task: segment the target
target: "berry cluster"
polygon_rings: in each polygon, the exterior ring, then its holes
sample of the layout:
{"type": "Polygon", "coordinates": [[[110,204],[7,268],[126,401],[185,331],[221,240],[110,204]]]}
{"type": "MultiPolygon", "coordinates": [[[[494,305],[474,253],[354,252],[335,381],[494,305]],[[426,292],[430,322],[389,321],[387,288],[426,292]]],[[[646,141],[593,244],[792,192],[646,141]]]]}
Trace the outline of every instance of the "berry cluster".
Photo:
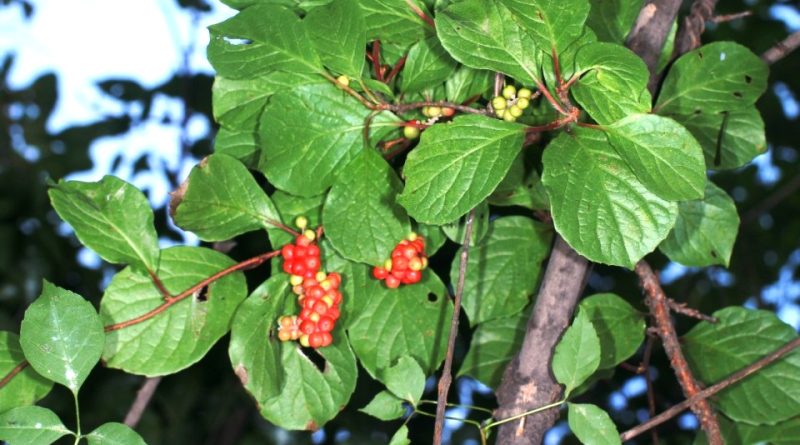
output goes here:
{"type": "Polygon", "coordinates": [[[421,271],[427,267],[428,263],[428,259],[425,253],[425,245],[424,238],[412,232],[408,237],[400,242],[392,251],[391,258],[386,260],[382,266],[375,266],[372,271],[373,277],[379,280],[385,280],[386,287],[394,289],[398,287],[402,284],[413,284],[421,281],[421,271]]]}
{"type": "MultiPolygon", "coordinates": [[[[284,246],[281,251],[284,259],[283,270],[290,274],[290,282],[301,310],[299,315],[286,315],[279,318],[278,338],[282,341],[298,340],[302,346],[316,348],[328,346],[333,340],[331,333],[340,315],[340,305],[342,301],[342,295],[339,289],[341,277],[337,272],[327,273],[320,271],[320,248],[314,244],[315,234],[313,230],[306,230],[296,238],[295,243],[284,246]]],[[[305,218],[299,217],[295,223],[303,230],[308,223],[305,218]]]]}
{"type": "Polygon", "coordinates": [[[529,107],[532,94],[532,90],[525,88],[521,88],[518,92],[513,85],[506,85],[503,89],[501,95],[493,98],[491,103],[496,115],[506,121],[513,122],[523,114],[523,110],[529,107]]]}

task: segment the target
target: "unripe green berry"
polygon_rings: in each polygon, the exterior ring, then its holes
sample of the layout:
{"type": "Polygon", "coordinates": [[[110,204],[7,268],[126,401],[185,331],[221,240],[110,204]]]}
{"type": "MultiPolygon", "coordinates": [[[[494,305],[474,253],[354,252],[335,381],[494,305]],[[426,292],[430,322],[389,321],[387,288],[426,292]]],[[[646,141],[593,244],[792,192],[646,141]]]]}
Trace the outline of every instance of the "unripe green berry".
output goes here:
{"type": "Polygon", "coordinates": [[[495,109],[495,113],[498,118],[503,118],[505,111],[506,110],[499,109],[495,109]]]}
{"type": "Polygon", "coordinates": [[[349,86],[350,81],[349,77],[348,77],[344,75],[340,75],[336,80],[338,83],[345,87],[349,86]]]}
{"type": "Polygon", "coordinates": [[[513,99],[516,94],[516,88],[512,85],[507,85],[503,88],[502,93],[503,97],[507,99],[513,99]]]}
{"type": "Polygon", "coordinates": [[[495,110],[503,110],[507,107],[507,103],[505,98],[500,96],[497,96],[492,99],[492,105],[495,110]]]}
{"type": "Polygon", "coordinates": [[[529,107],[530,103],[529,99],[523,98],[518,98],[517,101],[516,106],[523,110],[529,107]]]}
{"type": "Polygon", "coordinates": [[[301,230],[307,229],[306,228],[308,224],[308,219],[304,216],[298,216],[295,220],[295,226],[301,230]]]}
{"type": "Polygon", "coordinates": [[[429,108],[431,107],[425,106],[423,108],[422,106],[421,112],[424,116],[429,117],[431,117],[429,108]]]}
{"type": "Polygon", "coordinates": [[[507,113],[512,115],[515,119],[516,118],[522,115],[523,113],[522,109],[517,106],[518,105],[512,105],[507,111],[507,113]]]}
{"type": "Polygon", "coordinates": [[[503,118],[504,121],[510,122],[514,122],[516,119],[516,117],[511,114],[510,110],[506,110],[502,118],[503,118]]]}
{"type": "Polygon", "coordinates": [[[403,127],[403,134],[405,138],[410,140],[418,138],[420,134],[420,130],[416,127],[411,125],[408,125],[403,127]]]}
{"type": "Polygon", "coordinates": [[[517,97],[521,98],[530,99],[532,95],[532,91],[530,89],[526,88],[521,88],[517,93],[517,97]]]}

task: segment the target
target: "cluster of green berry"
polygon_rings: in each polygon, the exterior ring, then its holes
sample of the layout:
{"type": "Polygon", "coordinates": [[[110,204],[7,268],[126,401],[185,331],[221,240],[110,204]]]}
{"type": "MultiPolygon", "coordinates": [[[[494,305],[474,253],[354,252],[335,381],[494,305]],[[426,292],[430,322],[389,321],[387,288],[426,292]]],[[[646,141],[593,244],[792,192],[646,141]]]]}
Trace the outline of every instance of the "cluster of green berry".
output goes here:
{"type": "Polygon", "coordinates": [[[308,221],[302,216],[297,218],[296,225],[304,232],[295,239],[295,243],[284,246],[280,251],[284,260],[283,269],[291,275],[289,280],[301,310],[299,315],[285,315],[279,318],[278,338],[282,341],[298,340],[302,346],[316,348],[328,346],[333,340],[331,333],[340,314],[340,305],[342,301],[342,295],[339,289],[342,277],[336,272],[327,273],[320,270],[320,248],[314,244],[315,231],[306,229],[308,221]]]}
{"type": "Polygon", "coordinates": [[[521,88],[518,92],[514,85],[505,85],[500,96],[496,96],[492,99],[491,103],[497,117],[509,122],[513,122],[523,114],[523,110],[529,107],[532,94],[532,90],[525,88],[521,88]]]}

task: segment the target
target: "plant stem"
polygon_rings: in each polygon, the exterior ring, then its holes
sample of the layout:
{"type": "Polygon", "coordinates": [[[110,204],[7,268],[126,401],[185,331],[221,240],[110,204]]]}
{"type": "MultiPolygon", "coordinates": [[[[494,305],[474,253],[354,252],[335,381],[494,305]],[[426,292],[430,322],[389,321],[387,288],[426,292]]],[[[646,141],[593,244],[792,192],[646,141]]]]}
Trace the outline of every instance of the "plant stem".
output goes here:
{"type": "Polygon", "coordinates": [[[482,427],[483,431],[488,431],[490,428],[510,422],[521,418],[557,407],[561,405],[566,402],[566,399],[562,399],[562,400],[545,405],[513,416],[490,423],[482,427]]]}
{"type": "Polygon", "coordinates": [[[5,376],[0,381],[0,390],[11,381],[14,377],[20,373],[29,366],[29,362],[25,360],[17,365],[5,376]]]}
{"type": "Polygon", "coordinates": [[[475,213],[473,208],[469,213],[466,220],[464,237],[460,259],[458,280],[454,300],[454,307],[451,322],[445,361],[441,377],[439,381],[435,426],[434,427],[434,445],[440,445],[444,422],[448,391],[452,380],[451,371],[456,337],[458,331],[461,302],[466,274],[475,213]]]}
{"type": "Polygon", "coordinates": [[[73,394],[74,403],[76,420],[76,433],[75,438],[74,445],[78,445],[82,437],[81,428],[80,410],[79,406],[78,395],[77,391],[74,391],[73,394]]]}
{"type": "MultiPolygon", "coordinates": [[[[483,407],[472,405],[465,404],[447,403],[446,405],[449,407],[459,407],[471,409],[473,410],[485,412],[492,415],[492,410],[483,407]]],[[[430,400],[426,400],[424,399],[419,401],[419,404],[429,404],[436,405],[438,401],[430,400]]]]}
{"type": "Polygon", "coordinates": [[[132,428],[136,427],[140,420],[142,415],[150,402],[162,378],[160,377],[154,377],[152,378],[146,378],[142,386],[137,393],[136,397],[127,414],[124,420],[124,424],[132,428]]]}
{"type": "Polygon", "coordinates": [[[241,262],[220,271],[209,277],[202,280],[193,286],[177,295],[165,300],[162,304],[142,315],[132,319],[106,326],[104,327],[105,332],[109,332],[121,329],[146,321],[163,312],[173,305],[201,290],[216,281],[234,272],[255,267],[276,256],[280,255],[281,251],[277,250],[271,252],[265,253],[241,262]]]}

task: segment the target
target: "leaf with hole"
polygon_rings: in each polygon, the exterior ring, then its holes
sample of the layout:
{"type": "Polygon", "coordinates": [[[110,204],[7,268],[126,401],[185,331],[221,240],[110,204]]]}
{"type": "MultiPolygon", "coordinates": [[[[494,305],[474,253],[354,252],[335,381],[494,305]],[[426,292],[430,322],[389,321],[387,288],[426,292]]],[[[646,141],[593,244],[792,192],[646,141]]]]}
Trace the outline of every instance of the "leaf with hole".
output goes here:
{"type": "Polygon", "coordinates": [[[127,268],[116,274],[106,289],[100,305],[100,314],[107,331],[103,359],[108,367],[123,370],[130,373],[151,376],[172,374],[186,368],[200,360],[217,341],[228,332],[230,323],[236,308],[246,295],[246,286],[243,274],[238,272],[226,276],[205,287],[192,289],[205,279],[235,264],[230,258],[223,254],[207,248],[178,246],[163,250],[161,263],[156,273],[165,288],[171,295],[168,299],[159,290],[150,277],[127,268]]]}
{"type": "Polygon", "coordinates": [[[170,208],[176,225],[197,234],[199,238],[205,241],[223,241],[244,233],[262,228],[272,227],[280,218],[274,204],[258,184],[246,167],[239,160],[223,154],[215,154],[206,158],[193,168],[188,178],[177,191],[171,194],[170,208]]]}
{"type": "Polygon", "coordinates": [[[405,414],[406,409],[403,405],[404,400],[385,390],[380,392],[363,408],[359,409],[359,411],[384,421],[394,420],[401,417],[405,414]]]}
{"type": "MultiPolygon", "coordinates": [[[[682,338],[686,357],[697,378],[707,385],[716,383],[759,359],[797,337],[796,330],[778,319],[774,313],[761,310],[751,310],[740,307],[728,307],[712,314],[720,321],[715,324],[700,322],[682,338]]],[[[753,424],[774,424],[800,415],[800,351],[795,351],[743,381],[719,393],[715,400],[719,410],[735,421],[753,424]]]]}
{"type": "Polygon", "coordinates": [[[334,340],[331,345],[312,352],[304,352],[296,342],[279,342],[276,334],[278,318],[296,307],[293,294],[289,292],[285,276],[279,275],[270,279],[257,289],[240,307],[233,323],[229,353],[234,370],[247,391],[255,400],[263,417],[282,428],[296,430],[315,430],[336,416],[342,407],[346,405],[355,388],[357,373],[356,361],[341,325],[332,332],[334,340]]]}
{"type": "Polygon", "coordinates": [[[154,270],[158,267],[159,255],[157,236],[153,224],[153,214],[148,201],[144,194],[132,185],[114,176],[105,176],[102,180],[94,183],[73,181],[61,181],[48,191],[52,205],[61,218],[71,225],[82,244],[93,250],[105,260],[117,264],[129,264],[143,270],[154,270]]]}
{"type": "Polygon", "coordinates": [[[489,196],[503,179],[521,149],[524,136],[524,126],[479,116],[462,116],[445,125],[435,125],[424,132],[418,145],[408,156],[405,166],[406,185],[399,201],[416,220],[431,224],[441,224],[448,223],[462,216],[489,196]]]}
{"type": "Polygon", "coordinates": [[[644,186],[619,154],[607,141],[603,131],[577,128],[570,133],[562,133],[546,148],[543,158],[544,171],[542,181],[550,199],[555,228],[574,249],[594,262],[623,266],[632,269],[637,261],[656,248],[674,226],[677,215],[677,204],[659,197],[644,186]]]}
{"type": "Polygon", "coordinates": [[[598,336],[588,315],[580,310],[575,317],[572,324],[563,335],[555,349],[552,361],[552,371],[557,381],[565,386],[565,399],[576,388],[585,381],[597,370],[601,360],[601,348],[598,336]]]}
{"type": "Polygon", "coordinates": [[[705,113],[739,110],[753,105],[766,89],[768,69],[764,62],[747,48],[737,43],[720,41],[708,44],[682,55],[672,66],[664,80],[654,111],[663,115],[681,114],[688,115],[700,110],[705,113]]]}
{"type": "Polygon", "coordinates": [[[660,244],[659,249],[672,260],[686,266],[704,266],[719,265],[728,266],[739,227],[739,219],[736,206],[733,199],[724,191],[708,180],[704,198],[700,200],[686,201],[678,203],[678,219],[673,229],[665,240],[660,244]]]}
{"type": "Polygon", "coordinates": [[[68,387],[75,395],[98,361],[102,353],[105,339],[102,324],[93,305],[79,295],[44,281],[41,295],[27,308],[20,329],[20,343],[26,358],[34,369],[42,376],[68,387]]]}
{"type": "Polygon", "coordinates": [[[407,236],[412,229],[406,211],[396,203],[396,196],[402,189],[402,183],[388,163],[375,150],[367,149],[361,152],[346,166],[333,184],[325,202],[322,214],[326,237],[342,256],[350,260],[375,265],[381,264],[391,253],[396,244],[407,236]]]}
{"type": "MultiPolygon", "coordinates": [[[[552,235],[551,229],[529,218],[520,216],[511,216],[496,219],[491,223],[489,231],[483,242],[470,250],[468,259],[462,298],[462,304],[472,326],[494,318],[509,316],[518,312],[530,302],[531,296],[535,293],[542,270],[542,262],[549,254],[552,235]]],[[[451,262],[450,279],[452,283],[457,283],[459,274],[461,250],[451,262]]]]}
{"type": "Polygon", "coordinates": [[[410,357],[406,356],[400,358],[397,363],[383,371],[383,375],[381,379],[386,385],[389,391],[398,397],[409,402],[414,406],[418,404],[425,388],[425,375],[422,369],[416,361],[410,357]]]}
{"type": "Polygon", "coordinates": [[[764,123],[759,112],[756,107],[749,107],[744,109],[718,113],[702,113],[687,115],[675,115],[674,119],[688,129],[700,144],[703,150],[707,168],[713,170],[738,168],[748,163],[767,150],[764,123]]]}

